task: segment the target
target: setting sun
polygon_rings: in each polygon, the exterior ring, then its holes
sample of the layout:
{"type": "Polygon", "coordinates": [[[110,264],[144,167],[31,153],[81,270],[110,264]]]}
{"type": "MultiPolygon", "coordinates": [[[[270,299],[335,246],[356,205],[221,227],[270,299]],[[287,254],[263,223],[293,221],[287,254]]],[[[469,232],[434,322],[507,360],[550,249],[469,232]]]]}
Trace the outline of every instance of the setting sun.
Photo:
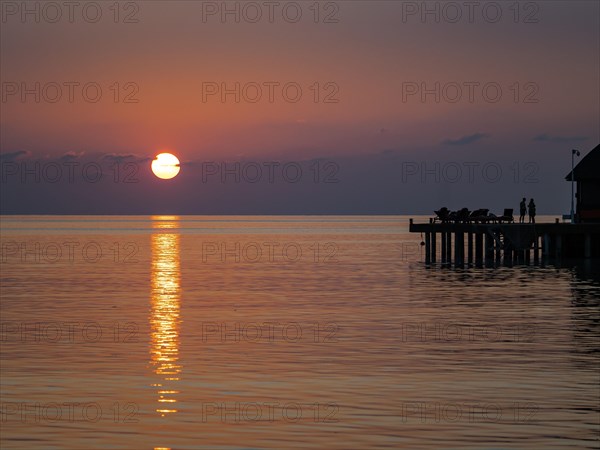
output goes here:
{"type": "Polygon", "coordinates": [[[159,153],[156,157],[152,162],[151,167],[152,171],[158,178],[165,179],[171,179],[178,175],[180,171],[180,162],[178,158],[174,155],[170,153],[159,153]]]}

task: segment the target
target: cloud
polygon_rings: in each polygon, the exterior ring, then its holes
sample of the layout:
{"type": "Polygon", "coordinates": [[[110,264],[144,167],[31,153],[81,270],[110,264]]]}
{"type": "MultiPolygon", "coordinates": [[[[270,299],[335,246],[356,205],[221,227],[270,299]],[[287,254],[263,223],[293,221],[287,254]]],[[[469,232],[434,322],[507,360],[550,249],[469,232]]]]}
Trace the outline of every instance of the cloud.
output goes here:
{"type": "Polygon", "coordinates": [[[533,138],[534,141],[545,142],[560,143],[575,142],[579,142],[584,141],[588,139],[588,137],[578,136],[552,136],[546,133],[544,133],[533,138]]]}
{"type": "Polygon", "coordinates": [[[143,157],[133,154],[123,154],[109,153],[111,154],[106,154],[101,158],[110,162],[118,163],[122,163],[126,161],[136,162],[140,163],[141,162],[149,161],[154,158],[143,157]]]}
{"type": "Polygon", "coordinates": [[[458,139],[448,139],[443,141],[441,145],[462,146],[471,144],[480,140],[492,136],[486,133],[475,133],[475,134],[464,136],[458,139]]]}
{"type": "Polygon", "coordinates": [[[68,161],[77,159],[81,158],[84,154],[85,152],[83,151],[79,152],[69,151],[62,155],[59,159],[59,160],[64,161],[68,161]]]}
{"type": "Polygon", "coordinates": [[[0,161],[9,162],[11,162],[18,159],[22,157],[26,157],[30,156],[31,153],[28,151],[21,150],[13,152],[5,153],[0,154],[0,161]]]}

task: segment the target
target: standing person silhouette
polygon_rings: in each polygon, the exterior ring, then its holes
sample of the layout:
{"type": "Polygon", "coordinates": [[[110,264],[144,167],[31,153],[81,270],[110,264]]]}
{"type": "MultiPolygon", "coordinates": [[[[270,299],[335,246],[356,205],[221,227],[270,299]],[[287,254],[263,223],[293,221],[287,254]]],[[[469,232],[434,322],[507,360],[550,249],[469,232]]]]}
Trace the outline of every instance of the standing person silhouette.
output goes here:
{"type": "Polygon", "coordinates": [[[527,212],[527,207],[526,198],[523,198],[521,202],[520,203],[520,214],[519,223],[525,223],[525,216],[527,212]]]}
{"type": "Polygon", "coordinates": [[[536,206],[534,202],[534,201],[533,197],[530,201],[528,206],[529,210],[529,223],[531,223],[535,224],[536,206]]]}

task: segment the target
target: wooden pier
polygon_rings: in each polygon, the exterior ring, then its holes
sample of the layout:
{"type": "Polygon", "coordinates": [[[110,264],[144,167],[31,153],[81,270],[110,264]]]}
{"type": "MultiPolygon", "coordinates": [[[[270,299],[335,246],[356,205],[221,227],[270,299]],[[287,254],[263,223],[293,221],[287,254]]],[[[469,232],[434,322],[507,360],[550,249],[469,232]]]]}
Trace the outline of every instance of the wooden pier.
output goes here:
{"type": "Polygon", "coordinates": [[[416,224],[411,218],[409,231],[424,234],[425,263],[435,263],[439,261],[443,264],[453,264],[458,267],[495,263],[511,264],[516,263],[537,263],[541,260],[580,259],[600,258],[600,224],[592,223],[582,224],[558,223],[521,224],[515,223],[486,224],[476,223],[438,223],[430,219],[429,223],[416,224]],[[440,247],[438,252],[438,242],[440,247]]]}

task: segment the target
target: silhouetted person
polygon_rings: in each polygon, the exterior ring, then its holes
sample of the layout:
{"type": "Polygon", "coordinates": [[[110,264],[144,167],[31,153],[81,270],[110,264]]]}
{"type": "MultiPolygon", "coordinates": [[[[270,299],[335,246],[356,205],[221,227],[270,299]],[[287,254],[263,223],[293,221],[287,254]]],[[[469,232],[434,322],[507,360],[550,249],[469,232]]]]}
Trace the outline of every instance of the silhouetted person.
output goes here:
{"type": "Polygon", "coordinates": [[[520,203],[520,214],[519,223],[525,223],[525,217],[527,213],[527,207],[526,198],[523,198],[521,202],[520,203]]]}
{"type": "Polygon", "coordinates": [[[528,205],[529,211],[529,223],[531,223],[535,224],[536,206],[534,202],[534,199],[532,198],[529,203],[528,205]]]}

